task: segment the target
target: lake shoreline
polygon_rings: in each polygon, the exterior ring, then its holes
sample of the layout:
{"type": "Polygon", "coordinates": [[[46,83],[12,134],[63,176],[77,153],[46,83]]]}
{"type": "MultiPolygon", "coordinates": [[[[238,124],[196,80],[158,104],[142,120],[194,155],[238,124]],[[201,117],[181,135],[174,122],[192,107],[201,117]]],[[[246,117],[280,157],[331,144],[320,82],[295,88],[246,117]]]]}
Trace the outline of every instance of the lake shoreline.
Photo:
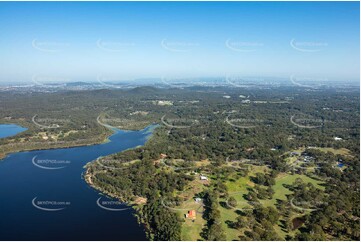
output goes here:
{"type": "Polygon", "coordinates": [[[139,212],[139,208],[140,210],[142,205],[141,203],[131,202],[125,200],[120,196],[114,193],[111,193],[98,186],[97,186],[92,182],[92,178],[96,174],[94,173],[89,172],[89,167],[86,166],[91,163],[96,161],[97,160],[89,162],[84,166],[86,170],[84,174],[83,175],[84,180],[90,188],[94,189],[95,191],[103,194],[110,197],[111,198],[116,199],[123,203],[124,203],[132,209],[132,214],[136,219],[139,226],[142,226],[143,231],[146,237],[148,238],[150,233],[146,228],[146,224],[142,221],[144,221],[144,219],[139,212]]]}
{"type": "MultiPolygon", "coordinates": [[[[8,156],[15,153],[22,152],[38,151],[43,150],[44,150],[65,149],[78,147],[82,147],[95,145],[102,144],[109,142],[109,137],[115,133],[113,132],[111,133],[104,133],[103,136],[105,136],[105,137],[98,141],[85,143],[73,144],[70,145],[70,142],[65,143],[58,146],[50,147],[45,147],[41,148],[41,147],[33,148],[17,149],[17,150],[1,153],[0,154],[0,161],[4,159],[8,156]]],[[[0,145],[0,149],[2,148],[0,145]]]]}
{"type": "MultiPolygon", "coordinates": [[[[138,129],[121,129],[116,127],[110,126],[108,127],[101,124],[100,125],[107,128],[108,131],[105,132],[101,134],[100,133],[101,139],[97,140],[93,142],[87,142],[76,144],[72,143],[70,143],[74,141],[69,141],[54,147],[40,147],[41,145],[42,146],[47,143],[41,144],[39,144],[39,147],[34,148],[26,148],[13,150],[4,152],[0,151],[0,161],[4,159],[9,155],[13,154],[14,153],[32,151],[48,150],[59,149],[65,149],[79,147],[90,146],[94,145],[103,144],[109,142],[109,137],[116,133],[117,131],[128,132],[133,132],[140,131],[147,128],[148,126],[153,125],[154,125],[154,123],[150,123],[152,124],[149,124],[143,128],[136,130],[138,129]]],[[[5,124],[11,124],[18,125],[22,127],[26,125],[21,124],[11,123],[2,123],[5,124]]],[[[0,146],[0,150],[4,148],[2,147],[9,144],[5,144],[0,146]]],[[[23,127],[29,130],[30,128],[28,127],[23,127]]],[[[21,133],[17,134],[10,137],[13,137],[17,135],[21,133]]],[[[20,133],[25,132],[24,130],[20,133]]]]}
{"type": "MultiPolygon", "coordinates": [[[[141,198],[129,202],[114,194],[104,191],[91,182],[92,178],[86,168],[90,164],[100,157],[104,157],[131,149],[135,149],[143,145],[151,138],[155,125],[153,124],[135,132],[125,130],[115,129],[106,131],[105,134],[111,133],[108,135],[103,135],[101,142],[104,144],[95,145],[94,150],[90,144],[86,145],[82,145],[85,149],[87,151],[85,157],[76,155],[77,159],[73,160],[69,158],[69,154],[79,153],[79,149],[68,149],[71,148],[75,148],[76,146],[61,148],[53,148],[33,149],[27,152],[14,152],[7,155],[5,161],[10,160],[14,162],[0,162],[4,166],[14,166],[11,164],[15,164],[19,165],[20,171],[31,176],[34,182],[38,182],[38,176],[30,175],[28,165],[37,173],[41,174],[41,177],[52,177],[57,184],[58,179],[54,179],[54,176],[60,176],[60,172],[46,172],[34,167],[31,162],[22,163],[18,157],[27,157],[26,160],[29,160],[33,154],[31,152],[36,150],[49,152],[49,156],[47,158],[51,159],[52,154],[59,154],[61,157],[64,153],[66,155],[60,159],[67,160],[71,160],[74,165],[68,167],[69,170],[63,172],[70,175],[72,171],[76,171],[68,179],[78,178],[80,172],[80,174],[82,179],[75,179],[77,183],[71,183],[70,187],[76,187],[75,194],[79,191],[87,191],[91,190],[92,192],[86,194],[92,199],[86,199],[88,202],[85,202],[86,206],[94,208],[92,207],[96,204],[88,201],[90,201],[100,196],[120,201],[129,208],[129,212],[125,213],[125,220],[120,220],[117,224],[121,225],[128,224],[125,226],[131,230],[125,232],[130,239],[135,238],[140,238],[140,240],[147,240],[146,238],[147,232],[140,222],[139,215],[139,208],[141,208],[141,198]],[[100,150],[104,150],[109,149],[105,152],[100,152],[100,150]],[[128,138],[134,141],[127,142],[128,138]],[[91,157],[91,159],[85,158],[87,157],[91,157]],[[96,155],[88,154],[92,153],[96,155]]],[[[102,209],[96,210],[89,217],[95,218],[99,215],[104,216],[102,209]]],[[[33,196],[45,197],[43,195],[39,194],[38,191],[27,191],[33,196]]],[[[72,202],[72,207],[80,205],[75,202],[77,198],[65,198],[72,202]]],[[[119,237],[113,237],[112,233],[110,233],[107,240],[115,240],[119,237]]],[[[113,215],[105,215],[111,218],[120,216],[115,214],[113,215]]],[[[68,191],[63,191],[63,195],[67,195],[68,191]]],[[[30,214],[35,212],[33,210],[29,210],[30,214]]],[[[22,238],[23,234],[20,234],[18,238],[22,238]]],[[[79,236],[80,232],[73,236],[79,236]]],[[[10,170],[16,172],[15,168],[10,170]]],[[[12,236],[14,235],[6,234],[6,236],[12,236]]],[[[115,224],[109,224],[109,226],[113,226],[115,224]]],[[[52,235],[49,231],[49,236],[53,236],[52,235]]],[[[40,216],[45,216],[40,213],[40,216]]],[[[80,213],[83,211],[79,209],[80,213]]]]}
{"type": "MultiPolygon", "coordinates": [[[[124,198],[114,193],[112,193],[94,184],[92,178],[97,174],[95,173],[90,172],[90,164],[97,161],[97,159],[92,161],[91,161],[84,165],[85,171],[83,174],[84,181],[88,184],[89,188],[90,187],[96,191],[104,194],[112,198],[117,199],[121,202],[125,203],[134,210],[133,215],[137,220],[138,224],[143,227],[144,232],[147,238],[149,237],[149,232],[146,228],[146,224],[144,223],[144,219],[139,212],[139,210],[143,204],[147,203],[145,202],[144,202],[144,198],[141,199],[143,202],[138,202],[138,203],[134,201],[133,202],[125,201],[124,198]]],[[[143,146],[152,138],[153,131],[156,129],[157,125],[151,124],[148,127],[151,125],[155,125],[151,129],[146,132],[150,134],[146,137],[146,141],[143,146]]],[[[131,148],[121,151],[122,152],[139,147],[139,146],[131,148]]],[[[143,130],[146,129],[145,127],[143,130]]],[[[145,200],[146,201],[146,197],[145,200]]]]}

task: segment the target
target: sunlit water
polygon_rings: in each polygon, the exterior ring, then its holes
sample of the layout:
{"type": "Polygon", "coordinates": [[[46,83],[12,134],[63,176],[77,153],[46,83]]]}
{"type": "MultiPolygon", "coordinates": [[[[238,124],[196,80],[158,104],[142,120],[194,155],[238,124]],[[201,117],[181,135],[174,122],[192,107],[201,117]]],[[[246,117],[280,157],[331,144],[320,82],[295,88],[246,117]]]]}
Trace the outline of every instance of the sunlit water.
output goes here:
{"type": "Polygon", "coordinates": [[[87,184],[82,177],[85,164],[99,157],[104,156],[144,144],[155,126],[153,125],[141,131],[124,131],[118,130],[109,138],[111,142],[95,145],[71,148],[12,153],[0,162],[0,240],[146,240],[145,233],[142,226],[138,225],[132,209],[124,205],[105,203],[113,200],[102,195],[87,184]],[[111,209],[103,209],[99,204],[111,209]]]}

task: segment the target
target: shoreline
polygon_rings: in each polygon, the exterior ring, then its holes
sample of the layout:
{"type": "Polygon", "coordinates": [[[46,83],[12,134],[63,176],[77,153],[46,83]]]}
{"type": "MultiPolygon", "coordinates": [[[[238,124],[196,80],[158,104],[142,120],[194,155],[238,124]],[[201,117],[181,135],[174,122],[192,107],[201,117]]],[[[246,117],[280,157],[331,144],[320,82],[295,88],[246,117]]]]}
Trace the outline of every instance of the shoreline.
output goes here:
{"type": "MultiPolygon", "coordinates": [[[[108,133],[104,133],[103,136],[105,136],[104,138],[98,141],[91,142],[87,143],[83,143],[68,145],[66,145],[67,143],[62,144],[58,146],[51,147],[47,147],[41,148],[42,147],[32,148],[28,148],[20,149],[12,151],[1,153],[0,154],[0,161],[4,159],[8,156],[15,153],[24,152],[37,151],[44,150],[63,149],[73,148],[77,147],[90,146],[94,145],[103,144],[109,142],[109,137],[114,134],[114,132],[109,134],[108,133]]],[[[41,145],[43,144],[38,144],[41,145]]],[[[0,148],[1,150],[1,145],[0,148]]]]}
{"type": "Polygon", "coordinates": [[[89,167],[86,167],[88,164],[93,162],[95,161],[90,161],[92,162],[88,162],[85,166],[85,173],[82,173],[82,177],[83,177],[86,184],[92,189],[96,192],[100,193],[111,198],[116,199],[123,203],[125,203],[128,207],[132,209],[132,215],[136,218],[138,225],[142,228],[146,238],[148,239],[149,237],[150,232],[146,228],[146,223],[144,223],[144,218],[142,218],[139,212],[139,209],[140,211],[142,205],[146,204],[146,202],[144,203],[139,203],[126,201],[121,197],[118,195],[114,193],[109,192],[94,184],[92,180],[92,178],[95,174],[89,172],[89,167]]]}
{"type": "MultiPolygon", "coordinates": [[[[93,142],[88,142],[76,144],[72,144],[70,143],[74,141],[64,141],[64,143],[63,144],[59,144],[59,146],[50,147],[40,147],[42,146],[47,143],[41,144],[37,144],[40,146],[39,147],[33,148],[28,148],[18,149],[6,152],[1,152],[0,155],[0,161],[4,159],[9,155],[20,152],[26,152],[44,150],[63,149],[94,145],[103,144],[109,142],[109,137],[116,133],[118,131],[117,130],[126,132],[139,131],[146,129],[148,126],[152,125],[156,125],[156,123],[151,123],[141,129],[121,129],[116,127],[110,126],[108,127],[101,124],[100,125],[108,129],[106,130],[109,130],[99,135],[101,136],[105,136],[100,139],[93,142]]],[[[27,127],[26,127],[22,124],[18,124],[13,122],[14,123],[2,123],[5,124],[10,124],[19,125],[27,129],[26,131],[31,128],[27,127]]],[[[8,144],[0,145],[0,150],[4,146],[11,144],[9,142],[8,144]]],[[[25,131],[24,131],[10,137],[14,137],[19,134],[25,132],[25,131]]],[[[150,132],[154,131],[152,129],[150,132]]]]}
{"type": "MultiPolygon", "coordinates": [[[[144,222],[144,218],[141,217],[139,211],[142,205],[146,204],[146,198],[144,198],[133,196],[132,198],[138,199],[138,203],[134,201],[130,202],[129,201],[125,201],[124,198],[114,193],[109,192],[98,186],[94,184],[92,178],[97,174],[95,173],[91,173],[90,170],[90,165],[98,160],[94,160],[85,164],[84,167],[85,171],[82,173],[82,177],[83,177],[86,184],[97,192],[102,193],[105,195],[118,200],[121,202],[126,203],[129,207],[133,209],[132,215],[137,219],[137,222],[139,226],[143,226],[142,228],[144,232],[147,239],[149,238],[150,230],[149,232],[146,228],[146,224],[144,222]]],[[[152,125],[154,125],[147,133],[146,139],[145,143],[140,146],[144,146],[152,137],[153,131],[157,128],[158,124],[154,123],[150,124],[146,127],[140,130],[137,131],[139,131],[143,130],[152,125]]],[[[138,146],[131,148],[121,151],[119,152],[124,152],[124,151],[137,148],[138,146]]]]}
{"type": "MultiPolygon", "coordinates": [[[[12,154],[22,152],[27,152],[41,150],[66,149],[70,148],[95,145],[99,144],[103,144],[109,142],[109,137],[116,133],[118,131],[123,131],[127,132],[136,131],[141,131],[145,132],[145,144],[139,146],[143,146],[152,138],[153,131],[160,125],[156,123],[151,123],[140,129],[120,129],[120,128],[101,125],[107,128],[107,131],[102,134],[102,139],[94,142],[76,144],[68,145],[65,143],[55,147],[46,147],[28,148],[20,149],[8,152],[0,153],[0,161],[12,154]],[[145,130],[148,128],[149,126],[149,130],[145,130]]],[[[146,224],[144,222],[144,218],[141,217],[139,211],[142,205],[146,204],[146,198],[134,196],[131,201],[125,201],[124,198],[114,193],[109,192],[94,184],[92,179],[95,174],[89,172],[90,164],[97,160],[93,160],[86,163],[83,167],[85,170],[81,174],[81,176],[84,180],[87,185],[96,192],[120,201],[126,204],[129,208],[133,209],[132,214],[136,219],[138,224],[142,229],[146,238],[150,237],[149,236],[149,232],[146,228],[146,224]]],[[[123,152],[130,149],[134,149],[140,147],[136,146],[131,148],[128,148],[119,152],[123,152]]],[[[40,146],[43,144],[36,144],[40,146]]]]}

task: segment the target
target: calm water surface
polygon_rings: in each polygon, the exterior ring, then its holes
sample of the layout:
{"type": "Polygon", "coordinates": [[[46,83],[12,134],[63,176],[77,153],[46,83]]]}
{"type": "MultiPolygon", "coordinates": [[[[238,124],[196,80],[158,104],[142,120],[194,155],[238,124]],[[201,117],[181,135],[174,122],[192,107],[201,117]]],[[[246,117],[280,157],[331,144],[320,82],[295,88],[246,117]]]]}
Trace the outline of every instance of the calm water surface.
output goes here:
{"type": "Polygon", "coordinates": [[[14,124],[0,124],[0,138],[3,138],[16,135],[17,134],[26,130],[28,129],[14,124]]]}
{"type": "Polygon", "coordinates": [[[99,157],[104,156],[144,144],[156,126],[152,125],[141,131],[124,131],[118,130],[109,138],[110,142],[97,145],[71,148],[13,153],[0,161],[0,240],[146,240],[143,228],[139,226],[133,214],[135,211],[124,205],[119,205],[115,201],[100,194],[95,190],[88,186],[81,176],[84,171],[83,165],[99,157]]]}

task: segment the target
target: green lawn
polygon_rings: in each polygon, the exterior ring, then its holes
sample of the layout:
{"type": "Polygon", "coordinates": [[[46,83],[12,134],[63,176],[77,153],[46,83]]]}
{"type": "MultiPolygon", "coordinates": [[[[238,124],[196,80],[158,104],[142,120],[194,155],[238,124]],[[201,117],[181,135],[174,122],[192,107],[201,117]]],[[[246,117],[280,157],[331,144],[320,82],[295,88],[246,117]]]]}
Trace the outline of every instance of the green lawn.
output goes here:
{"type": "MultiPolygon", "coordinates": [[[[250,179],[250,177],[255,175],[255,173],[260,172],[265,172],[269,169],[265,166],[251,166],[252,168],[247,176],[238,178],[236,181],[228,181],[225,183],[228,189],[229,196],[231,196],[235,198],[237,202],[237,207],[241,208],[245,207],[249,207],[247,200],[242,196],[248,193],[247,188],[251,188],[255,185],[250,179]]],[[[237,229],[229,228],[226,222],[229,221],[234,222],[238,216],[234,209],[229,209],[219,206],[219,208],[221,215],[222,225],[226,233],[226,239],[230,241],[233,240],[239,240],[239,236],[243,233],[237,229]]],[[[225,202],[225,199],[220,199],[220,202],[225,202]]]]}
{"type": "Polygon", "coordinates": [[[301,178],[305,183],[311,183],[316,187],[322,190],[324,190],[324,186],[321,185],[323,181],[319,181],[304,175],[297,174],[291,175],[292,174],[280,173],[276,179],[276,184],[272,187],[275,192],[274,197],[270,200],[261,200],[265,207],[266,206],[275,206],[277,199],[282,200],[287,200],[286,195],[291,194],[293,193],[285,187],[283,186],[286,185],[291,185],[297,178],[301,178]]]}
{"type": "MultiPolygon", "coordinates": [[[[252,164],[248,175],[244,177],[240,177],[233,180],[236,177],[231,175],[225,183],[226,187],[227,185],[229,195],[235,198],[237,202],[237,207],[240,208],[251,207],[243,196],[248,193],[248,188],[252,188],[255,184],[251,181],[251,177],[254,176],[258,172],[265,173],[270,171],[266,166],[253,166],[252,164]]],[[[272,199],[266,200],[260,200],[263,206],[271,206],[275,207],[277,199],[286,200],[286,195],[293,193],[288,189],[283,185],[291,185],[297,178],[301,178],[306,183],[311,183],[316,187],[323,190],[322,182],[309,177],[305,175],[296,174],[280,173],[276,179],[276,183],[273,187],[275,193],[272,199]]],[[[182,240],[201,240],[200,234],[206,222],[199,213],[196,219],[193,223],[192,220],[186,219],[182,226],[182,240]]],[[[239,237],[243,232],[229,227],[227,222],[234,222],[238,216],[235,209],[229,209],[219,205],[219,209],[221,214],[222,225],[226,233],[226,240],[239,240],[239,237]]],[[[182,204],[179,208],[183,208],[196,209],[197,204],[194,204],[193,195],[204,189],[204,185],[197,180],[194,180],[182,193],[183,197],[189,199],[182,204]]],[[[280,228],[281,223],[279,221],[275,228],[276,232],[283,238],[288,234],[280,228]]],[[[184,214],[188,211],[179,211],[179,215],[184,219],[184,214]]],[[[225,202],[225,199],[220,199],[220,202],[225,202]]],[[[296,231],[290,233],[291,235],[296,231]]]]}
{"type": "Polygon", "coordinates": [[[177,213],[181,219],[184,219],[184,222],[182,222],[181,233],[181,240],[192,241],[196,241],[202,239],[200,235],[204,226],[205,226],[206,222],[202,217],[203,208],[201,203],[196,203],[194,199],[195,194],[201,192],[204,188],[204,184],[197,179],[191,182],[187,186],[184,191],[177,193],[179,195],[187,200],[182,203],[181,206],[176,207],[176,209],[179,209],[177,213]],[[189,211],[187,210],[196,210],[197,214],[196,218],[194,222],[190,219],[186,219],[184,215],[189,211]]]}
{"type": "Polygon", "coordinates": [[[319,150],[325,152],[331,152],[336,155],[340,154],[341,155],[348,155],[350,154],[350,150],[349,150],[345,148],[336,149],[332,148],[316,148],[319,150]]]}
{"type": "MultiPolygon", "coordinates": [[[[277,199],[286,200],[286,195],[293,193],[283,185],[291,185],[297,178],[301,178],[305,183],[312,183],[316,187],[324,191],[324,186],[322,186],[322,182],[309,177],[305,175],[296,174],[280,173],[276,179],[276,184],[272,188],[274,189],[275,193],[272,199],[260,200],[263,206],[271,206],[275,207],[277,199]]],[[[237,207],[244,207],[249,206],[246,199],[242,196],[248,193],[247,188],[251,188],[255,185],[250,179],[255,173],[260,172],[264,173],[267,169],[266,167],[255,166],[251,166],[252,168],[248,176],[239,178],[235,181],[228,181],[225,183],[228,189],[228,193],[236,199],[237,203],[237,207]]],[[[220,209],[222,222],[227,235],[227,240],[239,240],[239,236],[243,233],[235,229],[229,228],[226,222],[227,220],[232,221],[236,220],[237,215],[234,209],[228,209],[221,206],[218,208],[220,209]]],[[[279,221],[278,224],[274,227],[277,233],[283,238],[287,235],[280,227],[281,223],[279,221]]],[[[288,234],[292,235],[293,235],[295,231],[288,234]]]]}
{"type": "MultiPolygon", "coordinates": [[[[202,216],[197,214],[197,217],[195,221],[193,223],[193,221],[189,219],[185,219],[185,223],[184,221],[182,225],[181,236],[181,240],[184,241],[195,241],[200,240],[202,239],[200,235],[204,226],[206,223],[206,222],[202,217],[202,216]]],[[[182,213],[182,218],[184,218],[184,216],[182,213]]]]}
{"type": "Polygon", "coordinates": [[[227,221],[232,221],[232,222],[236,221],[237,216],[238,216],[233,209],[228,209],[221,206],[219,206],[219,208],[221,215],[221,219],[223,228],[226,234],[226,240],[229,241],[235,240],[239,240],[239,236],[241,235],[241,232],[236,229],[229,228],[226,222],[227,221]]]}

